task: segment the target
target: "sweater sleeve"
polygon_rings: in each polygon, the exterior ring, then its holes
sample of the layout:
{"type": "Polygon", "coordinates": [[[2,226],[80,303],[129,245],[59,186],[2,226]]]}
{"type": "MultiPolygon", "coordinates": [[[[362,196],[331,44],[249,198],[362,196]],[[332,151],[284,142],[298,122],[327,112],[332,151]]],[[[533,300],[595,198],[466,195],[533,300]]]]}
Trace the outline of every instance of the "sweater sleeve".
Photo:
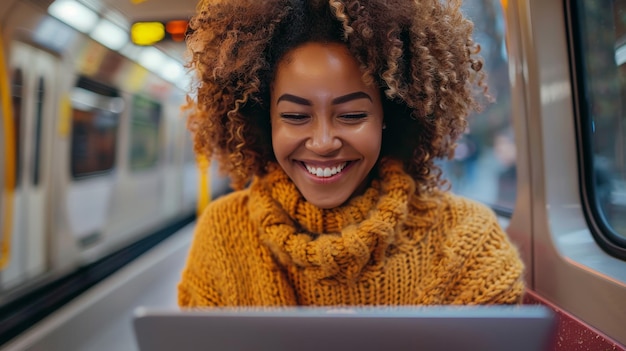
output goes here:
{"type": "Polygon", "coordinates": [[[524,266],[519,256],[517,249],[500,226],[493,211],[484,205],[469,201],[466,205],[464,215],[452,230],[456,238],[454,248],[458,253],[462,262],[457,280],[452,288],[453,304],[512,304],[521,303],[524,290],[524,282],[523,278],[524,266]]]}
{"type": "Polygon", "coordinates": [[[208,207],[197,222],[192,243],[187,258],[186,265],[182,273],[181,279],[178,285],[178,303],[180,307],[205,307],[218,306],[222,304],[213,276],[211,260],[208,253],[212,251],[211,238],[209,237],[217,228],[213,228],[213,223],[211,210],[208,207]]]}
{"type": "Polygon", "coordinates": [[[247,227],[247,192],[241,191],[231,193],[212,202],[205,210],[199,218],[197,222],[193,239],[178,287],[178,304],[182,307],[206,307],[232,305],[237,293],[236,281],[241,278],[236,273],[241,267],[236,267],[243,243],[242,234],[247,227]]]}

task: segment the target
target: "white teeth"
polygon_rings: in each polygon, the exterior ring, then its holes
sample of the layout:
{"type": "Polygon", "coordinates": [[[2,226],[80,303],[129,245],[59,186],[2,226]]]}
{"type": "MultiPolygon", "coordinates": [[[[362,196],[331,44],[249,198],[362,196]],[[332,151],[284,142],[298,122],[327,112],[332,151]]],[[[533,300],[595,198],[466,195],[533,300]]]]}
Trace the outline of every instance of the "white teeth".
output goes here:
{"type": "Polygon", "coordinates": [[[327,167],[326,168],[316,167],[310,166],[305,164],[306,168],[307,168],[308,172],[319,177],[330,177],[336,174],[337,174],[343,170],[347,164],[347,162],[342,163],[342,164],[335,166],[331,168],[327,167]]]}

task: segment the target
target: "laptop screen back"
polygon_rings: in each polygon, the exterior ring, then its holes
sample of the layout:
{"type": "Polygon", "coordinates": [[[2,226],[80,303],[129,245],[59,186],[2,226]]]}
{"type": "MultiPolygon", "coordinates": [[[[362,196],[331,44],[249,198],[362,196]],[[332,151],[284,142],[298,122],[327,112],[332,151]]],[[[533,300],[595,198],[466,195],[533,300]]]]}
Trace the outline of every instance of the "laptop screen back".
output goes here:
{"type": "Polygon", "coordinates": [[[385,350],[480,350],[484,351],[501,350],[543,350],[547,348],[554,334],[555,322],[554,314],[547,307],[523,305],[519,306],[439,306],[417,307],[311,308],[254,309],[249,308],[186,310],[162,310],[141,308],[136,311],[134,322],[135,334],[140,351],[203,350],[260,350],[336,351],[357,350],[362,351],[385,350]]]}

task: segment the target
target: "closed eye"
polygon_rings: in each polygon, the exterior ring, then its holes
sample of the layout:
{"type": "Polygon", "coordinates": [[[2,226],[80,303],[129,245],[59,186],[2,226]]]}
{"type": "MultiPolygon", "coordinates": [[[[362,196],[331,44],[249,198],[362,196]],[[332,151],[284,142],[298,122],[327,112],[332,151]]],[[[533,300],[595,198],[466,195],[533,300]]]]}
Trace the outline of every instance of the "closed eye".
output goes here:
{"type": "Polygon", "coordinates": [[[363,119],[364,118],[368,117],[368,114],[366,113],[347,113],[349,114],[344,114],[340,115],[340,118],[351,120],[363,119]]]}
{"type": "Polygon", "coordinates": [[[309,116],[305,114],[289,113],[281,113],[280,116],[283,119],[294,122],[302,122],[308,118],[309,118],[309,116]]]}

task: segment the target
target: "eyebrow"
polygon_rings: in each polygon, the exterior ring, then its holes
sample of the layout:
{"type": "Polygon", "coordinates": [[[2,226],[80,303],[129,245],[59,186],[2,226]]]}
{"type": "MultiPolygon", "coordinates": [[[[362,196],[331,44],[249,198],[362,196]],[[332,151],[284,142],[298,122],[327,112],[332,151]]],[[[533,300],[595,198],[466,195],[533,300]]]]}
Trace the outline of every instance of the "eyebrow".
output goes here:
{"type": "MultiPolygon", "coordinates": [[[[350,93],[333,99],[331,102],[334,105],[345,103],[353,100],[360,99],[364,98],[372,101],[372,98],[366,93],[362,91],[358,91],[356,92],[350,93]]],[[[281,101],[287,101],[306,106],[311,106],[312,102],[309,100],[295,95],[289,94],[282,94],[277,100],[277,104],[281,101]]]]}

